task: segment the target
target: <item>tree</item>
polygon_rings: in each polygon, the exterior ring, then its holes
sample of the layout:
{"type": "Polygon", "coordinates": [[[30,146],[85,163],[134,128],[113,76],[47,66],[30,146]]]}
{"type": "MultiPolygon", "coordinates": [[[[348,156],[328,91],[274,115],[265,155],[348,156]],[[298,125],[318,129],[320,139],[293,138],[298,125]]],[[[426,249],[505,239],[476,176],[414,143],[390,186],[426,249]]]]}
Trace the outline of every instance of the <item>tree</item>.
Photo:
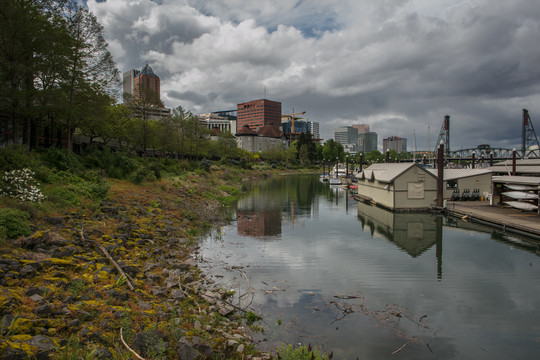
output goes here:
{"type": "Polygon", "coordinates": [[[68,148],[72,150],[72,136],[74,128],[84,120],[83,113],[96,111],[88,105],[88,99],[95,93],[113,93],[119,82],[119,72],[108,49],[108,45],[103,36],[103,29],[94,15],[74,1],[68,4],[66,13],[67,31],[71,38],[67,67],[67,75],[62,83],[66,104],[64,118],[67,131],[68,148]]]}
{"type": "Polygon", "coordinates": [[[133,139],[138,146],[140,146],[143,153],[143,157],[146,157],[147,150],[150,146],[151,138],[154,134],[153,130],[157,131],[157,127],[150,123],[157,108],[156,102],[159,97],[159,95],[149,89],[141,89],[138,96],[135,96],[131,94],[124,94],[124,104],[131,110],[132,116],[138,120],[135,125],[136,135],[133,139]]]}
{"type": "Polygon", "coordinates": [[[65,23],[59,15],[59,2],[53,1],[27,0],[0,0],[0,112],[11,115],[10,126],[13,130],[13,142],[18,141],[20,135],[23,134],[23,142],[31,148],[35,146],[36,138],[35,133],[36,123],[50,104],[49,90],[54,90],[63,67],[66,44],[69,39],[65,31],[65,23]]]}
{"type": "Polygon", "coordinates": [[[333,161],[337,158],[338,158],[340,162],[344,160],[344,150],[343,145],[337,142],[332,139],[329,139],[324,143],[322,152],[323,158],[329,161],[333,161]]]}

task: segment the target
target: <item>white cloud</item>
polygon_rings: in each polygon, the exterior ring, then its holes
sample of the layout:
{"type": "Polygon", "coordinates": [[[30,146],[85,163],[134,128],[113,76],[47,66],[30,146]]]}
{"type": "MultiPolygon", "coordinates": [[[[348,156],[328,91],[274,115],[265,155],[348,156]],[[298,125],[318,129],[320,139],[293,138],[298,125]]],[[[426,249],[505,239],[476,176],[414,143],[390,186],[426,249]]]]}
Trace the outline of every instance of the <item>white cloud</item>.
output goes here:
{"type": "Polygon", "coordinates": [[[481,138],[482,143],[519,145],[521,131],[519,119],[522,107],[528,108],[532,117],[539,111],[540,50],[533,45],[540,35],[540,26],[533,14],[540,12],[540,4],[529,0],[518,0],[511,3],[482,0],[456,2],[449,0],[372,1],[364,0],[267,1],[253,2],[242,0],[210,1],[138,1],[118,0],[98,3],[94,0],[87,3],[104,26],[113,55],[122,71],[149,63],[162,80],[162,97],[168,107],[181,105],[195,112],[203,112],[235,108],[236,103],[263,97],[266,88],[267,97],[281,102],[284,113],[294,108],[306,111],[309,120],[321,122],[322,137],[330,138],[340,119],[370,124],[372,131],[379,132],[379,140],[392,134],[411,138],[411,129],[416,128],[418,134],[430,127],[434,142],[444,115],[451,114],[453,143],[457,147],[474,147],[481,138]],[[395,118],[408,120],[393,123],[395,118]]]}

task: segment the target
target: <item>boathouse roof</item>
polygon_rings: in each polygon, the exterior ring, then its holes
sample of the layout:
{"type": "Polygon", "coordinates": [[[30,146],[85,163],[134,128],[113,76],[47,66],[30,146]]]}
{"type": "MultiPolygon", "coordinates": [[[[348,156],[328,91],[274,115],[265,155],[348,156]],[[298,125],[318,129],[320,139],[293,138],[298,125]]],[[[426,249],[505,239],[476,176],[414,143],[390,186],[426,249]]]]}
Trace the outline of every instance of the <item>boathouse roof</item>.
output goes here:
{"type": "MultiPolygon", "coordinates": [[[[485,168],[481,169],[470,169],[465,168],[461,169],[443,169],[443,177],[444,181],[459,179],[469,177],[477,176],[491,173],[491,170],[485,168]]],[[[431,169],[426,169],[430,172],[435,176],[438,176],[438,169],[433,169],[429,168],[431,169]]]]}
{"type": "Polygon", "coordinates": [[[360,174],[357,175],[357,178],[362,179],[376,180],[380,182],[389,183],[393,181],[402,174],[413,167],[417,167],[428,174],[433,175],[422,167],[415,163],[376,163],[363,170],[360,174]]]}

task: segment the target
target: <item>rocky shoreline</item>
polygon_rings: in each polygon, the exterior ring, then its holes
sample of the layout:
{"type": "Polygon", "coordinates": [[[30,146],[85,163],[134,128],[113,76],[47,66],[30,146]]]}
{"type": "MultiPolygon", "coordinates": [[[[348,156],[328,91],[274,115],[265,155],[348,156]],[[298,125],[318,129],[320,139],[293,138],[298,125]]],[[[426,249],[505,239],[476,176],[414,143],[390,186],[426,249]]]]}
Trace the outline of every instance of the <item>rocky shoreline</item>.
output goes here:
{"type": "Polygon", "coordinates": [[[144,186],[138,186],[124,182],[112,187],[108,199],[97,206],[73,210],[65,214],[44,217],[35,225],[34,234],[0,248],[0,359],[122,359],[133,358],[156,359],[271,359],[271,353],[260,354],[255,349],[241,313],[227,302],[228,294],[200,271],[192,255],[201,229],[206,229],[222,220],[219,202],[200,196],[200,189],[189,189],[166,182],[144,186]]]}

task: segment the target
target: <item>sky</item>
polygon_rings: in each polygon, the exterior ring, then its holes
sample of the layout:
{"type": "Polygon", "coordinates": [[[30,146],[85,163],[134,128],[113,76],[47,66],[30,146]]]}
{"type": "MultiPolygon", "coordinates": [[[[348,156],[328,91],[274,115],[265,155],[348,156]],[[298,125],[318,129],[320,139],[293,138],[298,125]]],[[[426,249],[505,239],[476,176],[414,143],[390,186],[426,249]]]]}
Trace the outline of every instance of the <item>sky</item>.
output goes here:
{"type": "Polygon", "coordinates": [[[161,98],[169,109],[180,106],[196,114],[234,109],[238,103],[264,98],[282,103],[282,114],[306,111],[304,117],[320,124],[321,138],[332,139],[335,127],[366,123],[378,134],[379,150],[382,150],[382,139],[391,136],[407,137],[409,151],[417,150],[434,149],[445,115],[450,115],[450,150],[473,148],[483,143],[493,147],[521,149],[522,125],[522,109],[528,109],[535,130],[540,133],[540,1],[532,0],[248,0],[88,0],[87,5],[103,26],[106,39],[120,71],[140,69],[148,63],[161,80],[161,98]]]}

